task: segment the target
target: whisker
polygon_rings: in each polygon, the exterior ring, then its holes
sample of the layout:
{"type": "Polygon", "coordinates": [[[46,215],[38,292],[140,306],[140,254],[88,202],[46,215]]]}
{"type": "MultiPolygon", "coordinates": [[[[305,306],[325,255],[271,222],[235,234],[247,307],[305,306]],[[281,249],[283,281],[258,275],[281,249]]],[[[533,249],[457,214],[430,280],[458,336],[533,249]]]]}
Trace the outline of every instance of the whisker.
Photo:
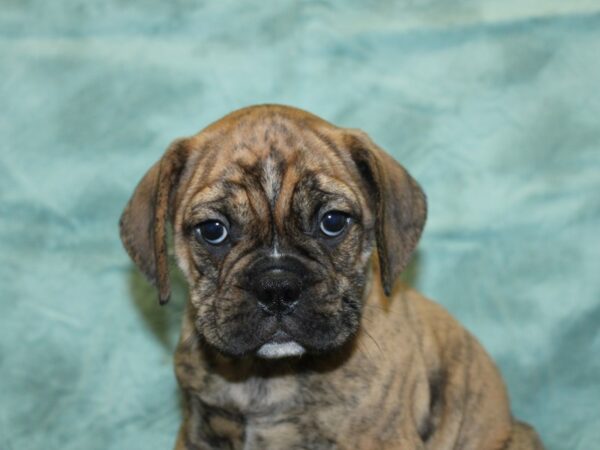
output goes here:
{"type": "Polygon", "coordinates": [[[371,339],[378,349],[382,354],[384,353],[376,339],[365,329],[363,327],[362,331],[371,339]]]}

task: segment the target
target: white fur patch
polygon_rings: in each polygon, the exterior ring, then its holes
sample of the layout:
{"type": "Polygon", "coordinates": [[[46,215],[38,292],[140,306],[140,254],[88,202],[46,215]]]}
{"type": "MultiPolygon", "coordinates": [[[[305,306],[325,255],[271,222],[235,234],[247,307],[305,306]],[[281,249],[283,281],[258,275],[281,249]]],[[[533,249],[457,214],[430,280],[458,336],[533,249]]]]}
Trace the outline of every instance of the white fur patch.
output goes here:
{"type": "Polygon", "coordinates": [[[279,244],[277,238],[277,236],[275,236],[273,247],[271,252],[271,256],[275,258],[280,258],[282,255],[279,249],[279,244]]]}
{"type": "Polygon", "coordinates": [[[302,346],[292,340],[291,342],[279,343],[268,343],[261,346],[256,354],[260,357],[268,359],[274,359],[293,356],[299,356],[305,353],[306,350],[302,346]]]}

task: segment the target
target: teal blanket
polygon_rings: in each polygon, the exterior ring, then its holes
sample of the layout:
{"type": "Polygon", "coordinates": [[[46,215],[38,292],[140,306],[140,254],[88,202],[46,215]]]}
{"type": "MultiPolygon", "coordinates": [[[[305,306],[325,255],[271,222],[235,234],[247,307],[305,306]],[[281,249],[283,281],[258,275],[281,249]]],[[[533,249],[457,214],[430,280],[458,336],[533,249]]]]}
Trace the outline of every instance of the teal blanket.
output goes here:
{"type": "Polygon", "coordinates": [[[171,448],[180,418],[180,401],[171,363],[186,291],[178,278],[172,303],[161,309],[154,293],[128,259],[118,239],[117,219],[136,183],[174,137],[191,134],[231,110],[254,103],[277,102],[305,108],[339,125],[362,128],[409,169],[428,193],[430,213],[424,236],[407,276],[420,291],[444,305],[481,340],[497,362],[507,382],[515,415],[537,427],[549,450],[600,449],[600,4],[597,0],[503,1],[266,1],[0,0],[0,449],[127,450],[171,448]]]}

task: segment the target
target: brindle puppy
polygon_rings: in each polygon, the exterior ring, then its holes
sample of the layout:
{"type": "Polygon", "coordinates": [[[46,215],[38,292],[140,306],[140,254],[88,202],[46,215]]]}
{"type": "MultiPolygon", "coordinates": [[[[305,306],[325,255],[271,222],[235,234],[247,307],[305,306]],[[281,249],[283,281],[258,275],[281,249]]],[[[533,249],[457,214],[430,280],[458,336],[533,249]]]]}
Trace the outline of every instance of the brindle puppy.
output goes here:
{"type": "Polygon", "coordinates": [[[511,417],[505,388],[498,371],[479,343],[439,306],[396,281],[418,242],[426,217],[425,195],[407,172],[360,131],[338,128],[307,112],[288,107],[267,105],[237,110],[191,138],[177,140],[141,180],[121,218],[121,236],[129,255],[159,290],[161,304],[169,299],[166,232],[168,221],[173,225],[176,259],[189,283],[190,295],[176,358],[176,374],[185,397],[185,417],[175,448],[180,449],[254,449],[258,450],[325,449],[414,449],[510,450],[543,448],[534,431],[511,417]]]}

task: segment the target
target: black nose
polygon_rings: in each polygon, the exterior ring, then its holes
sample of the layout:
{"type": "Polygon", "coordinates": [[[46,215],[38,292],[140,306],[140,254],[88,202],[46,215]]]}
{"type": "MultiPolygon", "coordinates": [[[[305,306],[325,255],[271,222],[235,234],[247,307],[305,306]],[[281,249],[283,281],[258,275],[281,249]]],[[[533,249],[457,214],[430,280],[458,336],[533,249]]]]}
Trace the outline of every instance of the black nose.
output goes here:
{"type": "Polygon", "coordinates": [[[253,281],[253,290],[260,306],[272,314],[284,314],[290,311],[297,301],[302,289],[302,281],[300,277],[294,273],[286,270],[276,269],[264,271],[253,281]]]}

